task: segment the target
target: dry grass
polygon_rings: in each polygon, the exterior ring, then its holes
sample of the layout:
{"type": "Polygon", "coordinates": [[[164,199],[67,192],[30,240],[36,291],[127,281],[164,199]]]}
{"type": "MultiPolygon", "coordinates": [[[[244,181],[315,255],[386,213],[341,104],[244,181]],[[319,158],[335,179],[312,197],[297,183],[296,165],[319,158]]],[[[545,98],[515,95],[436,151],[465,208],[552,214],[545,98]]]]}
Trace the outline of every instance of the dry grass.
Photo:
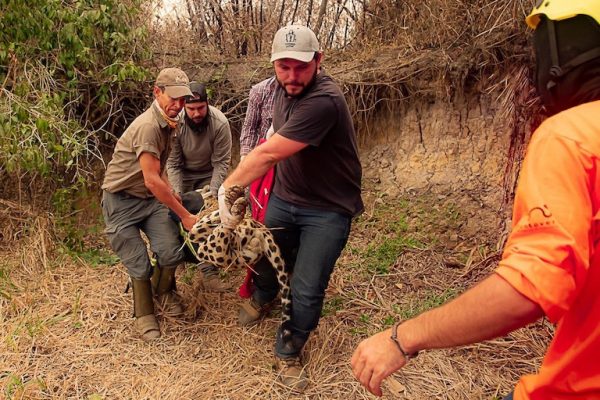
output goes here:
{"type": "MultiPolygon", "coordinates": [[[[277,311],[255,327],[245,328],[237,326],[237,295],[233,292],[222,294],[203,293],[193,270],[179,271],[179,288],[189,311],[183,320],[160,318],[163,337],[156,343],[146,344],[133,334],[130,295],[123,293],[127,274],[121,265],[93,265],[78,258],[63,256],[57,250],[45,261],[40,250],[44,235],[34,236],[17,251],[3,249],[0,264],[0,398],[17,399],[372,399],[351,376],[349,359],[359,340],[391,324],[391,320],[407,317],[451,298],[493,269],[498,256],[494,239],[488,236],[495,221],[481,221],[481,231],[464,234],[469,207],[481,208],[468,200],[437,196],[428,193],[397,199],[380,198],[377,191],[366,190],[367,211],[355,224],[351,239],[331,280],[320,325],[309,341],[304,355],[311,383],[304,395],[295,394],[279,384],[273,366],[272,352],[278,320],[277,311]],[[389,254],[385,249],[391,249],[399,255],[386,265],[389,254]]],[[[521,374],[534,372],[539,365],[551,328],[542,322],[504,338],[457,349],[425,352],[386,383],[385,398],[430,399],[489,399],[508,393],[521,374]]],[[[243,271],[230,271],[230,278],[236,285],[241,282],[243,271]]]]}

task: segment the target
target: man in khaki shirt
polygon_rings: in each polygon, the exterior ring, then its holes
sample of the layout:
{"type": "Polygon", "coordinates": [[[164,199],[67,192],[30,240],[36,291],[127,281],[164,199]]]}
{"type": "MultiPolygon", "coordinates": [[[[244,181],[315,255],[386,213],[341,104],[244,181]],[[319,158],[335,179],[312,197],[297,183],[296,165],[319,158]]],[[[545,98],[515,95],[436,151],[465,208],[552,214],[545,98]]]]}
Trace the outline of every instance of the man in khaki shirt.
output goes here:
{"type": "Polygon", "coordinates": [[[179,197],[173,190],[164,173],[173,135],[179,123],[179,114],[184,105],[185,96],[192,96],[187,75],[179,68],[167,68],[160,71],[153,89],[154,101],[148,109],[134,120],[119,139],[115,147],[112,160],[108,164],[103,184],[102,210],[106,225],[106,231],[112,247],[126,267],[132,283],[134,303],[135,327],[145,341],[160,338],[160,329],[154,313],[153,290],[157,296],[164,313],[175,316],[182,314],[183,309],[175,293],[175,270],[184,258],[178,238],[178,229],[173,221],[168,218],[168,208],[179,216],[185,229],[190,229],[198,219],[184,208],[179,197]],[[150,242],[150,249],[154,253],[159,265],[151,279],[153,271],[145,244],[140,231],[144,231],[150,242]]]}

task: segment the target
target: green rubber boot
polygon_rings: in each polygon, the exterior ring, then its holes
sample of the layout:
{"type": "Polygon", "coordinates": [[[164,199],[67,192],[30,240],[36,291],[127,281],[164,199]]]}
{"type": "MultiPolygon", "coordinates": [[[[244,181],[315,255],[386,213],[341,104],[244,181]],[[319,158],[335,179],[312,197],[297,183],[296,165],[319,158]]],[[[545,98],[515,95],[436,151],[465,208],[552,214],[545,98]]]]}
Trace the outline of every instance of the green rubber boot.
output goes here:
{"type": "Polygon", "coordinates": [[[156,266],[152,278],[152,287],[157,297],[159,306],[165,316],[176,317],[180,316],[185,312],[176,291],[176,281],[175,277],[176,267],[169,268],[156,266]]]}
{"type": "Polygon", "coordinates": [[[134,304],[134,314],[135,318],[134,327],[141,336],[143,340],[148,342],[160,338],[161,335],[159,326],[154,313],[154,307],[151,284],[150,280],[139,280],[131,278],[134,304]]]}

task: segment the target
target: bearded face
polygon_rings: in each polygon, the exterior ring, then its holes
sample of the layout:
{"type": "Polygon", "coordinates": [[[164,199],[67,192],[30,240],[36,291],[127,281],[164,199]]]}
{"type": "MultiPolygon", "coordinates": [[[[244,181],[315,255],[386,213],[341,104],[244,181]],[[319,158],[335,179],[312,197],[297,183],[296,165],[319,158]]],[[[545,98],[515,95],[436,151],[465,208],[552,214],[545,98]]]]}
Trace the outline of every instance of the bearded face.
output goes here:
{"type": "Polygon", "coordinates": [[[308,62],[309,63],[293,59],[282,59],[274,61],[274,67],[278,83],[285,91],[288,96],[293,97],[301,96],[314,82],[318,73],[320,64],[320,56],[308,62]]]}
{"type": "Polygon", "coordinates": [[[197,102],[185,103],[185,118],[186,122],[193,130],[197,131],[201,129],[207,125],[209,109],[207,101],[201,101],[197,102]]]}

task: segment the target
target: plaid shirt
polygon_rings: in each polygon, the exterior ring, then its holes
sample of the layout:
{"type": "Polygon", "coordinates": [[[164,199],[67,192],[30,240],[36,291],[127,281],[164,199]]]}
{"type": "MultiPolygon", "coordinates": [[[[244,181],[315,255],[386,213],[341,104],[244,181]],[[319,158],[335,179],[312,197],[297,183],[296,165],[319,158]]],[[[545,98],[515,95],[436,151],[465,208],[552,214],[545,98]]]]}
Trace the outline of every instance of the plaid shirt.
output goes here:
{"type": "Polygon", "coordinates": [[[272,122],[273,110],[273,103],[274,95],[277,84],[274,76],[258,83],[251,88],[249,95],[249,101],[245,119],[242,128],[240,136],[240,155],[245,156],[257,145],[260,138],[265,136],[272,122]]]}

